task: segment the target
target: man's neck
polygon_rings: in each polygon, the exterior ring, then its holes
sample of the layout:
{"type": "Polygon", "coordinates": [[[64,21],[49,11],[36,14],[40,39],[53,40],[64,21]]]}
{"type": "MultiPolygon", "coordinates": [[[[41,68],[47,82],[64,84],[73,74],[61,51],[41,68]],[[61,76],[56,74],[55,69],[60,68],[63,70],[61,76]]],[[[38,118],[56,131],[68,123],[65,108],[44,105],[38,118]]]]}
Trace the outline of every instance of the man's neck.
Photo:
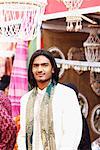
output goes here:
{"type": "Polygon", "coordinates": [[[38,88],[42,90],[48,86],[51,81],[50,79],[49,81],[45,82],[37,82],[38,88]]]}

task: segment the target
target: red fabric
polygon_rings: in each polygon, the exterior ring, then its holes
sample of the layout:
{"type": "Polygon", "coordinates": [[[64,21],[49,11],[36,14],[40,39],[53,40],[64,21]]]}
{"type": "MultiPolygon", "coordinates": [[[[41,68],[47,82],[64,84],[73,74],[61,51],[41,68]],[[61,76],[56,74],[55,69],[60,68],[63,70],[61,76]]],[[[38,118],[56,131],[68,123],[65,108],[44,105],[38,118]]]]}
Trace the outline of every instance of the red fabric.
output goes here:
{"type": "Polygon", "coordinates": [[[6,111],[7,111],[8,115],[12,116],[11,102],[10,102],[9,98],[5,96],[3,91],[0,91],[0,105],[4,105],[2,106],[5,107],[6,111]]]}
{"type": "MultiPolygon", "coordinates": [[[[48,0],[48,5],[47,5],[45,10],[45,14],[50,14],[59,12],[63,12],[68,10],[64,4],[63,2],[58,2],[61,0],[56,1],[58,0],[48,0]]],[[[81,6],[81,8],[86,8],[91,7],[100,6],[100,0],[83,0],[83,2],[81,6]]]]}
{"type": "Polygon", "coordinates": [[[8,98],[1,92],[0,93],[0,150],[13,150],[16,140],[16,130],[17,132],[16,126],[12,119],[11,112],[11,104],[8,98]]]}
{"type": "Polygon", "coordinates": [[[57,0],[48,0],[48,3],[45,10],[45,14],[49,14],[53,13],[66,11],[66,7],[65,6],[62,2],[58,2],[57,0]]]}
{"type": "Polygon", "coordinates": [[[44,48],[44,45],[43,38],[41,38],[41,48],[44,48]]]}

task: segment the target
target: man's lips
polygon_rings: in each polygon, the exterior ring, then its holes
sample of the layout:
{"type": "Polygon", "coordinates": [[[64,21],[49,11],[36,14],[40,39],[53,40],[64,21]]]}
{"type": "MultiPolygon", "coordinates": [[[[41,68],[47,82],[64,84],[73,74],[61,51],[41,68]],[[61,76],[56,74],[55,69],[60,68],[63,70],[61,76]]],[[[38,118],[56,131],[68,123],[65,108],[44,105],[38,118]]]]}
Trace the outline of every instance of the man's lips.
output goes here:
{"type": "Polygon", "coordinates": [[[43,74],[37,74],[38,77],[43,77],[45,75],[43,74]]]}

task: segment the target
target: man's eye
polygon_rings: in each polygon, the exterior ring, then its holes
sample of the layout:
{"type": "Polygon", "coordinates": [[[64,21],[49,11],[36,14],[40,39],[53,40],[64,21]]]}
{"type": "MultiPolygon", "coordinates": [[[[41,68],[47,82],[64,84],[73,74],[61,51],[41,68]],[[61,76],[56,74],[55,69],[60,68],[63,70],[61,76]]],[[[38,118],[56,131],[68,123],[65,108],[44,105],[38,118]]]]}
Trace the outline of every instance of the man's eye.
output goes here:
{"type": "Polygon", "coordinates": [[[34,64],[33,67],[38,67],[39,65],[38,64],[34,64]]]}
{"type": "Polygon", "coordinates": [[[48,66],[48,64],[44,64],[43,66],[48,66]]]}

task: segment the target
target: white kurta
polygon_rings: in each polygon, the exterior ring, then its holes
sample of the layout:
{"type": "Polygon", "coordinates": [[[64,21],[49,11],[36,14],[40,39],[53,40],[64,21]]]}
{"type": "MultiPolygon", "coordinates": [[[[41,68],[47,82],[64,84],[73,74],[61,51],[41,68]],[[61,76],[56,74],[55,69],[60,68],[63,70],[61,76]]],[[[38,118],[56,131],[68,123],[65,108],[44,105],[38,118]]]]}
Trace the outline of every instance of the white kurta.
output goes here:
{"type": "Polygon", "coordinates": [[[38,94],[37,94],[34,106],[34,126],[33,133],[34,131],[33,138],[33,142],[32,149],[35,150],[35,149],[38,150],[43,150],[43,147],[41,139],[40,124],[40,108],[42,100],[46,90],[46,88],[42,90],[38,89],[38,94]]]}
{"type": "MultiPolygon", "coordinates": [[[[82,120],[80,108],[77,98],[76,94],[75,93],[72,89],[65,86],[61,84],[58,84],[55,89],[55,90],[52,102],[53,113],[54,125],[55,138],[56,146],[56,150],[77,150],[78,146],[79,145],[82,133],[82,120]]],[[[25,135],[26,114],[26,106],[28,99],[29,96],[32,91],[30,91],[21,98],[21,105],[20,122],[20,126],[21,126],[20,130],[18,134],[17,142],[18,146],[18,150],[26,150],[25,135]]],[[[32,149],[35,150],[40,150],[38,149],[32,149]]]]}

